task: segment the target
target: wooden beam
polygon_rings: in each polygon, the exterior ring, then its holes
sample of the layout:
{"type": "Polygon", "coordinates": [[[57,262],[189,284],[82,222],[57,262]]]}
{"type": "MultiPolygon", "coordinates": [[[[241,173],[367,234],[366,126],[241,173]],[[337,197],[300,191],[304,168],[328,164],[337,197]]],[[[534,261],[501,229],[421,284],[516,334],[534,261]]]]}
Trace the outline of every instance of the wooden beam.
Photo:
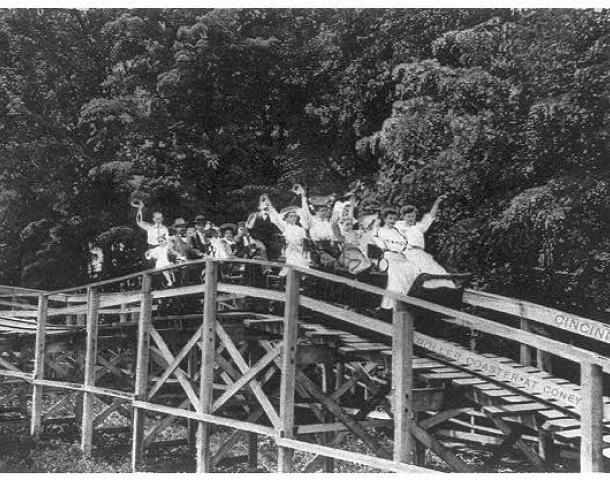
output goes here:
{"type": "Polygon", "coordinates": [[[402,464],[394,461],[349,451],[287,438],[278,438],[276,441],[279,445],[288,448],[312,453],[326,457],[330,457],[354,463],[367,465],[385,471],[415,473],[437,473],[439,472],[412,465],[402,464]]]}
{"type": "Polygon", "coordinates": [[[217,410],[236,393],[255,378],[255,376],[270,364],[281,351],[281,346],[279,345],[266,354],[241,377],[234,382],[213,404],[211,411],[213,412],[217,410]]]}
{"type": "MultiPolygon", "coordinates": [[[[520,343],[519,363],[522,365],[527,366],[532,366],[533,351],[532,347],[525,343],[520,343]]],[[[531,332],[530,328],[529,321],[524,318],[520,318],[520,328],[525,332],[531,332]]]]}
{"type": "Polygon", "coordinates": [[[413,352],[413,336],[414,332],[413,317],[406,309],[405,304],[397,303],[393,315],[392,358],[392,390],[394,421],[394,461],[411,464],[415,464],[415,443],[412,433],[412,426],[414,422],[413,401],[413,374],[412,370],[413,352]]]}
{"type": "MultiPolygon", "coordinates": [[[[97,355],[98,315],[99,301],[99,292],[94,288],[88,288],[87,336],[85,347],[86,353],[83,383],[85,387],[95,386],[95,371],[97,355]]],[[[94,415],[93,408],[94,394],[86,391],[83,395],[83,405],[81,439],[81,450],[84,456],[88,457],[91,456],[94,424],[93,423],[94,415]]]]}
{"type": "MultiPolygon", "coordinates": [[[[294,404],[298,326],[298,315],[300,288],[300,282],[299,273],[292,268],[288,267],[286,286],[286,291],[281,365],[280,402],[280,425],[276,436],[280,438],[294,438],[294,404]]],[[[280,445],[278,449],[278,472],[283,473],[290,473],[293,469],[293,450],[280,445]]]]}
{"type": "Polygon", "coordinates": [[[583,394],[583,407],[581,410],[581,424],[582,434],[580,458],[580,468],[582,473],[602,472],[604,463],[602,430],[604,417],[603,406],[603,381],[602,370],[599,365],[586,363],[581,365],[581,382],[583,394]]]}
{"type": "MultiPolygon", "coordinates": [[[[216,328],[216,332],[220,341],[224,344],[227,351],[241,373],[244,374],[248,371],[248,366],[241,353],[223,327],[218,322],[216,328]]],[[[278,429],[280,422],[279,417],[275,409],[266,394],[265,394],[259,381],[253,380],[248,384],[253,394],[264,409],[267,416],[274,427],[278,429]]]]}
{"type": "MultiPolygon", "coordinates": [[[[216,338],[217,288],[218,275],[216,264],[208,260],[205,265],[203,319],[202,348],[199,399],[201,413],[210,414],[212,410],[214,371],[214,360],[216,349],[216,338]]],[[[202,421],[198,426],[196,462],[196,473],[206,473],[212,471],[210,444],[211,432],[211,425],[202,421]]]]}
{"type": "MultiPolygon", "coordinates": [[[[142,278],[142,289],[141,312],[138,327],[136,369],[135,392],[135,400],[142,400],[146,399],[146,393],[148,382],[148,375],[150,340],[150,331],[152,323],[152,279],[151,274],[144,274],[142,278]]],[[[142,463],[144,450],[144,430],[145,410],[134,405],[133,418],[132,461],[132,471],[136,472],[142,463]]]]}
{"type": "Polygon", "coordinates": [[[527,319],[605,343],[610,343],[610,324],[592,320],[576,315],[563,312],[559,310],[518,299],[505,297],[487,292],[476,291],[467,289],[464,293],[463,298],[464,303],[508,314],[527,319]]]}
{"type": "Polygon", "coordinates": [[[159,390],[165,382],[178,367],[183,360],[199,340],[201,336],[203,327],[202,325],[195,333],[184,346],[174,359],[159,378],[155,384],[150,390],[148,394],[149,401],[159,390]]]}
{"type": "MultiPolygon", "coordinates": [[[[174,370],[174,374],[187,396],[191,401],[195,409],[199,411],[199,403],[200,401],[197,395],[189,381],[185,372],[181,369],[176,367],[174,370]]],[[[150,328],[150,335],[158,347],[158,352],[167,366],[171,366],[174,360],[174,358],[170,350],[160,334],[152,325],[150,328]]],[[[152,346],[150,350],[153,350],[152,346]]]]}
{"type": "MultiPolygon", "coordinates": [[[[34,380],[44,380],[45,340],[45,333],[47,320],[48,298],[44,293],[40,293],[38,299],[37,322],[36,337],[34,349],[34,356],[35,354],[33,377],[34,380]]],[[[42,432],[42,414],[43,386],[38,384],[34,383],[32,397],[32,413],[30,429],[30,433],[34,438],[39,439],[42,432]]]]}

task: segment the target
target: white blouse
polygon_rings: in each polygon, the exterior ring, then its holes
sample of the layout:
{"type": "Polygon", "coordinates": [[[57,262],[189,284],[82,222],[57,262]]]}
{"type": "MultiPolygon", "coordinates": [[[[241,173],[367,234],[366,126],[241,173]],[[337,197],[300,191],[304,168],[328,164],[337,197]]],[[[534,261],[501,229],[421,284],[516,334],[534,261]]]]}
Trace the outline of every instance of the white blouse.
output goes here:
{"type": "Polygon", "coordinates": [[[407,226],[404,221],[396,221],[395,227],[408,242],[409,246],[415,248],[419,248],[425,251],[425,239],[424,235],[432,224],[434,220],[430,214],[424,214],[422,220],[411,226],[407,226]]]}

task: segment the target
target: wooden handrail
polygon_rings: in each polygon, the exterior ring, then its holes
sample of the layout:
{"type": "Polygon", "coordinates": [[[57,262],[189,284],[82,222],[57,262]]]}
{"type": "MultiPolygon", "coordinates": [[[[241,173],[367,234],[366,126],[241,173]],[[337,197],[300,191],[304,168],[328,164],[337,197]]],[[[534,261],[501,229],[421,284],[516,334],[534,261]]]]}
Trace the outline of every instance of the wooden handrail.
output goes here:
{"type": "MultiPolygon", "coordinates": [[[[331,273],[300,266],[289,266],[295,270],[306,275],[333,282],[365,292],[381,296],[386,296],[396,301],[402,302],[412,307],[417,307],[449,317],[441,320],[453,323],[494,335],[522,344],[526,343],[539,349],[556,354],[577,362],[587,362],[601,365],[605,372],[610,372],[610,359],[577,347],[572,346],[532,333],[498,324],[467,313],[404,294],[390,291],[331,273]]],[[[221,260],[208,258],[169,266],[161,269],[151,269],[117,278],[94,283],[87,286],[75,287],[71,289],[51,292],[46,292],[45,295],[55,295],[90,287],[97,287],[123,281],[134,278],[140,275],[148,275],[157,274],[165,271],[202,265],[207,262],[216,263],[240,263],[281,268],[286,265],[282,263],[262,260],[233,258],[221,260]]],[[[274,300],[280,300],[268,290],[270,297],[262,295],[268,293],[261,289],[247,291],[250,287],[233,288],[227,285],[225,291],[242,292],[246,295],[251,294],[274,300]]],[[[480,293],[479,299],[486,298],[498,301],[502,298],[504,307],[501,311],[508,312],[511,299],[497,295],[480,293]]],[[[172,289],[167,291],[161,291],[154,295],[173,296],[181,289],[172,289]]],[[[470,304],[476,300],[470,289],[467,296],[470,304]]],[[[533,308],[534,304],[520,301],[516,304],[533,308]]],[[[198,291],[201,286],[193,285],[185,288],[198,291]]],[[[558,310],[546,309],[559,314],[564,314],[558,310]]],[[[595,322],[595,326],[601,328],[602,322],[595,322]]],[[[128,296],[131,292],[124,292],[120,294],[128,296]]],[[[594,321],[588,321],[592,326],[594,321]]],[[[117,295],[117,293],[112,293],[108,295],[117,295]]]]}

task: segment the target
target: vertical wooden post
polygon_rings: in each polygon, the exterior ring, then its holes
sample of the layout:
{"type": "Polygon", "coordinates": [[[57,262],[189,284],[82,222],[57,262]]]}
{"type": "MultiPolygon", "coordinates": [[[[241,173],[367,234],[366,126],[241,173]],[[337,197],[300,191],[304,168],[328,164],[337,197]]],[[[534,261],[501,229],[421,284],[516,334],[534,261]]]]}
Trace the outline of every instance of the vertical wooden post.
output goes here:
{"type": "MultiPolygon", "coordinates": [[[[99,300],[99,293],[97,289],[93,288],[88,288],[87,292],[88,300],[87,325],[86,354],[84,376],[84,384],[85,388],[95,385],[95,370],[97,355],[97,342],[98,322],[99,300]]],[[[85,391],[83,397],[82,423],[81,440],[81,448],[83,455],[90,456],[92,450],[93,428],[93,419],[94,415],[93,408],[94,394],[85,391]]]]}
{"type": "MultiPolygon", "coordinates": [[[[532,348],[528,345],[524,344],[520,344],[520,352],[519,359],[520,363],[524,366],[532,366],[532,348]]],[[[522,318],[520,320],[520,328],[526,332],[530,332],[530,328],[528,319],[522,318]]]]}
{"type": "MultiPolygon", "coordinates": [[[[299,273],[292,268],[288,267],[286,287],[286,293],[284,319],[284,328],[282,348],[282,361],[280,391],[280,429],[277,435],[283,438],[292,438],[294,434],[294,402],[296,367],[299,295],[300,282],[299,273]]],[[[283,473],[290,473],[293,468],[293,450],[289,448],[279,447],[278,452],[278,472],[283,473]]]]}
{"type": "MultiPolygon", "coordinates": [[[[252,471],[256,471],[258,467],[258,435],[252,432],[248,432],[247,437],[247,447],[248,469],[252,471]]],[[[249,368],[256,364],[256,359],[253,354],[256,342],[248,342],[248,356],[249,368]]]]}
{"type": "MultiPolygon", "coordinates": [[[[141,311],[138,327],[136,369],[135,392],[135,400],[145,400],[148,383],[149,353],[150,341],[150,330],[152,318],[152,278],[150,274],[144,274],[142,278],[142,288],[141,311]]],[[[132,471],[136,472],[142,463],[144,450],[144,428],[145,410],[136,407],[133,411],[132,471]]]]}
{"type": "Polygon", "coordinates": [[[42,380],[44,376],[45,343],[48,303],[48,297],[41,293],[38,298],[37,326],[36,330],[35,351],[35,356],[33,376],[32,411],[30,433],[34,438],[39,439],[42,429],[42,411],[43,389],[42,385],[37,385],[35,380],[42,380]]]}
{"type": "Polygon", "coordinates": [[[601,366],[596,364],[588,363],[583,363],[581,366],[581,384],[582,400],[583,404],[581,410],[581,427],[582,433],[580,459],[580,469],[582,473],[603,472],[604,457],[602,453],[603,447],[602,429],[603,425],[603,375],[601,366]]]}
{"type": "MultiPolygon", "coordinates": [[[[217,290],[218,268],[215,262],[208,260],[205,264],[203,323],[200,387],[199,396],[203,413],[211,413],[212,402],[215,348],[216,332],[217,290]]],[[[211,427],[208,423],[201,421],[198,425],[196,465],[197,473],[211,472],[212,468],[210,447],[211,427]]]]}
{"type": "MultiPolygon", "coordinates": [[[[322,365],[323,371],[323,392],[330,396],[332,393],[333,375],[333,362],[326,362],[322,365]]],[[[324,457],[324,466],[323,471],[326,473],[330,473],[334,472],[334,459],[331,457],[324,457]]],[[[334,436],[331,432],[325,432],[323,436],[325,443],[328,444],[334,436]]],[[[334,416],[327,411],[326,410],[324,417],[324,422],[331,422],[334,416]]],[[[369,391],[365,389],[365,393],[369,391]]]]}
{"type": "MultiPolygon", "coordinates": [[[[196,449],[196,421],[192,419],[187,419],[187,441],[189,453],[190,452],[194,454],[196,449]]],[[[187,372],[191,382],[193,381],[196,368],[196,358],[195,356],[196,352],[195,348],[188,353],[187,360],[187,372]]]]}
{"type": "Polygon", "coordinates": [[[248,468],[251,470],[256,470],[258,467],[258,437],[256,433],[249,432],[247,436],[248,442],[248,468]]]}
{"type": "Polygon", "coordinates": [[[335,390],[337,390],[342,386],[344,378],[344,364],[342,363],[337,363],[336,366],[336,375],[335,386],[335,390]]]}
{"type": "Polygon", "coordinates": [[[412,315],[407,311],[405,305],[401,302],[397,302],[394,310],[393,319],[392,358],[392,380],[394,424],[394,460],[398,462],[413,464],[415,460],[415,440],[411,433],[414,416],[412,407],[413,393],[413,377],[412,372],[414,327],[412,315]]]}

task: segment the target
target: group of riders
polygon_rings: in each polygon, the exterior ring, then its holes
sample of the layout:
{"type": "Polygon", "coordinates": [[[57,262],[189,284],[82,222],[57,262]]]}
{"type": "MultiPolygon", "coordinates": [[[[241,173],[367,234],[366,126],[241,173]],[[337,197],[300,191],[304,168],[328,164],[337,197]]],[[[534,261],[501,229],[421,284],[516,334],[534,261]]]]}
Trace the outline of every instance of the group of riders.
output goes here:
{"type": "MultiPolygon", "coordinates": [[[[299,196],[302,204],[289,206],[277,211],[266,194],[260,196],[257,210],[249,215],[246,221],[222,224],[218,227],[201,215],[197,215],[190,226],[183,218],[176,218],[170,229],[165,226],[162,212],[153,212],[152,223],[143,221],[143,203],[137,199],[131,204],[137,208],[136,223],[147,232],[148,248],[145,255],[151,267],[162,268],[176,263],[208,258],[226,259],[231,258],[255,258],[283,262],[287,265],[347,272],[353,275],[359,275],[374,269],[387,272],[387,290],[398,293],[408,293],[416,278],[422,273],[446,275],[447,271],[426,252],[424,235],[435,219],[444,195],[436,199],[432,208],[418,221],[418,209],[411,205],[404,205],[399,208],[388,207],[380,209],[357,199],[353,192],[339,198],[332,196],[308,198],[306,190],[297,183],[291,192],[299,196]]],[[[427,288],[445,287],[454,288],[453,282],[445,279],[427,281],[427,288]]],[[[163,273],[167,286],[173,286],[176,280],[173,273],[166,269],[163,273]]],[[[381,308],[392,309],[393,303],[390,297],[383,297],[381,308]]],[[[278,274],[283,277],[286,273],[285,266],[278,274]]],[[[264,273],[271,273],[271,269],[266,267],[264,273]]]]}

